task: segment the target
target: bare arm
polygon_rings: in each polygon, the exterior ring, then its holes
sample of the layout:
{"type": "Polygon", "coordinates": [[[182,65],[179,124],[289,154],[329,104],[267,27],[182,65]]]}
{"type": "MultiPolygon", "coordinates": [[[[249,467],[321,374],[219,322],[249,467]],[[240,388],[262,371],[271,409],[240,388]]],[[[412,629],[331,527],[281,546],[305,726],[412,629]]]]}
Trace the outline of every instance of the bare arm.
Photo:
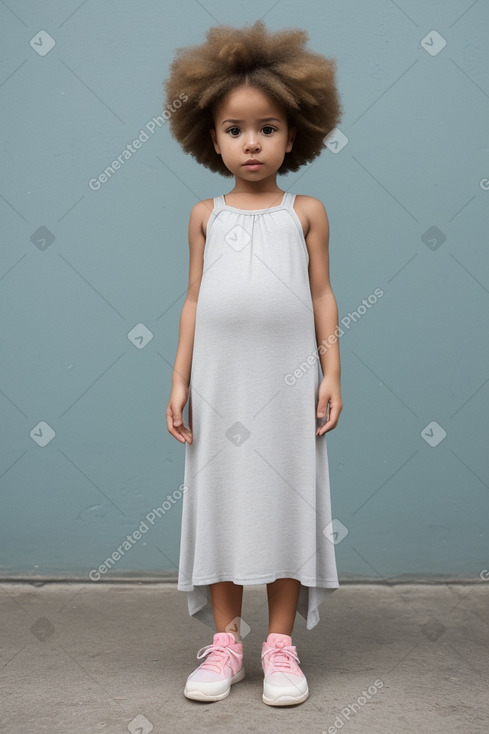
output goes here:
{"type": "Polygon", "coordinates": [[[323,380],[320,387],[317,415],[321,419],[326,413],[326,408],[329,402],[329,419],[318,431],[319,436],[336,426],[342,409],[341,389],[340,385],[341,369],[338,333],[338,310],[336,300],[330,283],[329,262],[329,223],[326,211],[321,201],[310,197],[307,203],[307,214],[310,226],[306,240],[309,253],[309,274],[314,314],[315,329],[323,376],[323,380]]]}
{"type": "Polygon", "coordinates": [[[173,386],[180,384],[187,388],[189,387],[191,370],[196,312],[196,302],[186,298],[181,311],[179,330],[179,340],[173,369],[172,382],[173,386]]]}
{"type": "Polygon", "coordinates": [[[189,220],[188,234],[189,244],[189,276],[187,294],[182,309],[179,328],[179,338],[172,378],[172,389],[166,413],[168,431],[181,442],[192,442],[192,433],[190,428],[185,427],[182,415],[184,407],[187,401],[190,382],[195,326],[197,304],[203,268],[203,254],[205,243],[205,235],[203,229],[203,218],[207,209],[203,202],[199,202],[192,208],[189,220]]]}

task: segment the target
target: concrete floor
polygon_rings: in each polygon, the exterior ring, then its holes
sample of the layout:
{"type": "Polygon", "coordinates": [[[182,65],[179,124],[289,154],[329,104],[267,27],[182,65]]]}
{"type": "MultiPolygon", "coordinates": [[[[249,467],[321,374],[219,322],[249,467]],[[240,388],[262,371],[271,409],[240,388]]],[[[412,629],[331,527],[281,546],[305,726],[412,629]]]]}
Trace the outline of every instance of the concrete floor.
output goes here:
{"type": "Polygon", "coordinates": [[[265,586],[245,586],[242,617],[252,630],[243,638],[246,678],[232,687],[229,697],[218,703],[201,703],[187,700],[182,693],[187,675],[201,662],[195,657],[199,648],[211,643],[214,630],[188,616],[186,597],[174,584],[146,583],[106,584],[44,583],[0,583],[1,627],[0,731],[12,734],[66,734],[119,733],[224,732],[346,734],[413,734],[417,732],[471,734],[489,731],[488,656],[489,622],[489,583],[432,585],[424,584],[361,585],[345,583],[320,606],[321,622],[308,632],[303,618],[297,615],[293,638],[311,692],[308,701],[294,707],[270,707],[262,703],[261,644],[267,633],[267,607],[265,586]]]}

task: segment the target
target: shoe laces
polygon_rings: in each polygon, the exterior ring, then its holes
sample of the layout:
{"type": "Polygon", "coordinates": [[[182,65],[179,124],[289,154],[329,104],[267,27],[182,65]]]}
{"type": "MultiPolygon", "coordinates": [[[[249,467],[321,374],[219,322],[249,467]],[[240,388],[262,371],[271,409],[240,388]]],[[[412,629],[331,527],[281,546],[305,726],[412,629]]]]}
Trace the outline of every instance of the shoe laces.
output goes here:
{"type": "Polygon", "coordinates": [[[219,673],[228,661],[231,654],[235,656],[239,660],[241,655],[228,646],[224,647],[219,645],[210,644],[200,649],[197,654],[198,659],[209,656],[200,666],[200,668],[212,670],[219,673]]]}
{"type": "Polygon", "coordinates": [[[300,664],[300,660],[298,656],[291,646],[285,646],[281,648],[273,647],[265,651],[262,656],[262,660],[269,655],[273,665],[279,670],[285,672],[289,672],[294,670],[296,666],[292,661],[292,657],[300,664]]]}

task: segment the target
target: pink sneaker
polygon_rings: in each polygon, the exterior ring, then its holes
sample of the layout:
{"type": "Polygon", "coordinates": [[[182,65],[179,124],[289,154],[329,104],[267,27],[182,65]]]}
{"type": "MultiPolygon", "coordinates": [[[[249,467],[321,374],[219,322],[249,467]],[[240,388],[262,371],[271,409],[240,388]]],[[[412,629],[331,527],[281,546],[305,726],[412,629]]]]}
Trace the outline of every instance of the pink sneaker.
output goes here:
{"type": "Polygon", "coordinates": [[[197,654],[197,658],[208,656],[206,660],[188,676],[184,691],[184,695],[188,698],[201,701],[215,701],[223,699],[229,695],[231,685],[245,678],[245,671],[242,664],[243,658],[242,642],[236,644],[234,636],[230,633],[214,633],[213,644],[200,649],[197,654]]]}
{"type": "Polygon", "coordinates": [[[263,702],[269,705],[279,706],[296,704],[301,703],[307,699],[309,694],[307,680],[298,664],[300,661],[296,652],[296,647],[292,645],[292,639],[288,634],[270,633],[262,646],[261,660],[264,674],[263,694],[262,698],[263,702]]]}

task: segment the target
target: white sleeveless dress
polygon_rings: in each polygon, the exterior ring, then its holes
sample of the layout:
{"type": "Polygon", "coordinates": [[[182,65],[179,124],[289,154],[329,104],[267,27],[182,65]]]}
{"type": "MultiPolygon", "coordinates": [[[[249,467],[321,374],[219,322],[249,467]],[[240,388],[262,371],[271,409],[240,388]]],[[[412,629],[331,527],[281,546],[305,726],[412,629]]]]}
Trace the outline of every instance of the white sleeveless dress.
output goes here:
{"type": "Polygon", "coordinates": [[[308,268],[309,256],[300,220],[293,207],[295,195],[286,191],[280,204],[267,209],[249,211],[228,206],[223,195],[213,198],[214,207],[207,225],[203,272],[197,307],[189,396],[184,417],[193,430],[193,444],[186,444],[178,587],[187,593],[189,614],[215,629],[209,584],[225,580],[242,585],[266,584],[282,577],[301,581],[297,610],[305,619],[308,630],[320,621],[318,607],[325,597],[339,587],[334,545],[324,530],[332,520],[326,434],[316,437],[317,417],[318,387],[322,374],[316,340],[308,268]]]}

